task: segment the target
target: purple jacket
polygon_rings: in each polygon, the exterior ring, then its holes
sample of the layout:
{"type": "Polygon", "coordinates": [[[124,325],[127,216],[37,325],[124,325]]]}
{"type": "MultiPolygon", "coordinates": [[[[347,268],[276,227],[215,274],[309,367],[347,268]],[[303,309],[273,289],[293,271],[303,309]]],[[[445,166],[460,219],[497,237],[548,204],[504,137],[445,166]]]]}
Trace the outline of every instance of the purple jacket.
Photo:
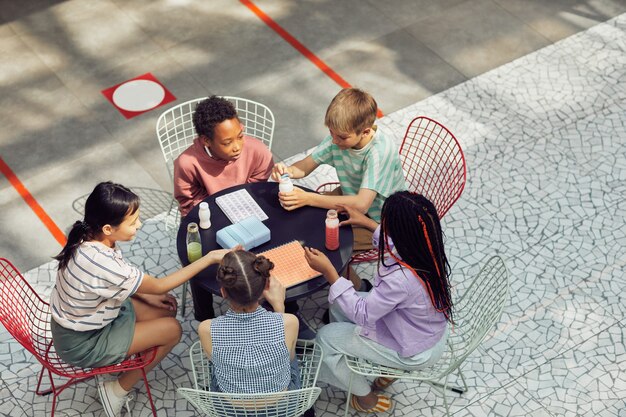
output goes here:
{"type": "MultiPolygon", "coordinates": [[[[374,286],[367,298],[360,297],[356,292],[351,281],[341,277],[329,289],[329,304],[338,303],[344,313],[348,318],[361,327],[360,335],[381,344],[398,352],[401,357],[410,357],[432,348],[442,337],[446,329],[446,320],[444,314],[436,311],[432,304],[427,291],[411,271],[398,265],[387,267],[381,265],[375,276],[374,286]]],[[[373,246],[377,248],[380,235],[380,226],[373,234],[373,246]]],[[[392,250],[393,243],[389,242],[392,250]]]]}

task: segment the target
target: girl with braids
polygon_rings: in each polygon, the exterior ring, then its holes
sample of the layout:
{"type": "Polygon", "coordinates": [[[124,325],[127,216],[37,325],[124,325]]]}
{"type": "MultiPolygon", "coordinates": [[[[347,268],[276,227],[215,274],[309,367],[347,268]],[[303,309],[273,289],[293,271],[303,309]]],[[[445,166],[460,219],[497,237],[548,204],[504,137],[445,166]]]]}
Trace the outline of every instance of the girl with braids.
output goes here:
{"type": "MultiPolygon", "coordinates": [[[[342,223],[365,227],[373,231],[373,245],[379,249],[378,265],[373,288],[370,293],[357,293],[349,280],[339,276],[326,256],[316,249],[305,248],[306,259],[312,268],[322,273],[331,285],[329,295],[331,323],[325,326],[318,332],[317,339],[325,352],[318,379],[347,391],[351,372],[344,361],[346,355],[364,358],[380,364],[403,369],[414,370],[430,366],[436,362],[444,352],[448,331],[448,323],[452,323],[452,304],[448,278],[450,271],[444,250],[442,231],[434,205],[423,196],[403,191],[394,193],[385,200],[382,208],[380,225],[354,208],[343,205],[342,209],[350,218],[342,223]]],[[[353,378],[351,406],[357,410],[371,413],[389,411],[392,407],[390,398],[377,392],[389,386],[394,380],[378,377],[370,387],[365,377],[355,374],[353,378]]]]}
{"type": "Polygon", "coordinates": [[[298,333],[298,320],[293,314],[284,314],[285,287],[269,273],[274,266],[272,262],[263,256],[258,256],[248,251],[236,250],[225,254],[217,272],[217,279],[220,284],[222,297],[229,302],[230,307],[225,315],[201,322],[198,330],[201,342],[206,354],[215,367],[211,390],[232,393],[260,393],[275,392],[299,388],[300,382],[295,355],[295,346],[298,333]],[[269,312],[259,304],[262,296],[270,304],[275,312],[269,312]]]}
{"type": "MultiPolygon", "coordinates": [[[[56,280],[51,297],[51,330],[56,351],[63,360],[78,367],[99,367],[119,363],[128,356],[156,346],[156,359],[146,368],[147,372],[161,361],[180,340],[182,328],[176,318],[176,301],[168,292],[191,278],[209,265],[218,263],[227,250],[212,251],[194,263],[166,277],[159,279],[146,274],[124,260],[115,242],[132,240],[141,225],[139,218],[140,206],[139,198],[126,187],[108,181],[97,185],[86,201],[84,219],[74,223],[65,246],[55,258],[59,261],[56,280]]],[[[107,417],[117,417],[129,399],[129,391],[142,376],[141,369],[123,372],[117,380],[98,383],[98,393],[107,417]]]]}

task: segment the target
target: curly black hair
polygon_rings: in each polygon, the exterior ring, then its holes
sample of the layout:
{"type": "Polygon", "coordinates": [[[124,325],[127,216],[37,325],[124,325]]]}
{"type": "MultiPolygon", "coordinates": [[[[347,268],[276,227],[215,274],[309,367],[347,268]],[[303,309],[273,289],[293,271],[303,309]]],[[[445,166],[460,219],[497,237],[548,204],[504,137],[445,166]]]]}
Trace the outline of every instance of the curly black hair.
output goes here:
{"type": "Polygon", "coordinates": [[[233,104],[224,98],[213,95],[197,104],[193,116],[193,121],[194,127],[198,136],[204,136],[211,140],[214,138],[214,129],[216,125],[230,119],[238,118],[236,110],[233,104]]]}

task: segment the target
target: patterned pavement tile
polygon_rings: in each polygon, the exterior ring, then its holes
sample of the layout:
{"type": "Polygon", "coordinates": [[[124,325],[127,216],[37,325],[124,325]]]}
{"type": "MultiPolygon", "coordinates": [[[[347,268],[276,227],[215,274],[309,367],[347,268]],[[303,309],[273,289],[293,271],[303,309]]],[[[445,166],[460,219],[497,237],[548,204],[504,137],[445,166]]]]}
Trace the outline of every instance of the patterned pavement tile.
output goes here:
{"type": "Polygon", "coordinates": [[[486,416],[503,417],[557,417],[533,398],[527,390],[519,384],[513,382],[488,396],[452,414],[456,417],[482,417],[486,416]]]}
{"type": "MultiPolygon", "coordinates": [[[[389,115],[378,122],[400,143],[409,122],[417,115],[428,115],[444,123],[460,139],[468,163],[468,180],[465,193],[443,220],[455,294],[461,295],[487,255],[498,253],[505,257],[510,274],[510,300],[499,322],[462,366],[470,390],[463,395],[449,394],[454,416],[564,416],[575,415],[626,416],[624,399],[626,394],[624,339],[626,320],[626,229],[625,225],[626,201],[626,116],[626,18],[625,14],[389,115]]],[[[0,334],[0,415],[44,415],[50,412],[52,398],[35,396],[33,389],[41,366],[3,330],[0,334]]],[[[182,319],[183,340],[148,377],[160,415],[192,416],[196,414],[190,404],[176,395],[176,387],[192,385],[187,351],[197,339],[198,322],[194,320],[191,297],[187,297],[187,314],[182,319]]],[[[135,240],[122,245],[126,258],[154,276],[164,276],[179,268],[174,239],[159,219],[146,221],[135,240]]],[[[388,388],[396,403],[393,416],[442,415],[442,398],[427,385],[400,381],[388,388]]],[[[102,416],[93,380],[65,390],[60,397],[58,416],[102,416]]],[[[319,416],[336,416],[344,411],[345,393],[324,385],[316,407],[319,416]]],[[[300,302],[302,313],[314,329],[322,326],[321,316],[328,306],[326,290],[300,302]]],[[[24,274],[46,299],[54,283],[56,263],[51,262],[24,274]]],[[[313,189],[336,178],[331,167],[323,166],[297,184],[313,189]]],[[[150,416],[145,389],[138,384],[133,415],[150,416]]],[[[362,263],[354,268],[363,279],[372,276],[374,263],[362,263]]],[[[215,310],[223,312],[228,306],[215,296],[215,310]]],[[[287,164],[305,157],[306,151],[286,160],[287,164]]]]}
{"type": "Polygon", "coordinates": [[[626,394],[626,375],[623,371],[623,365],[626,361],[626,327],[622,325],[614,325],[600,332],[586,341],[527,373],[516,382],[552,413],[559,416],[601,415],[605,416],[616,415],[617,411],[624,410],[626,394]]]}

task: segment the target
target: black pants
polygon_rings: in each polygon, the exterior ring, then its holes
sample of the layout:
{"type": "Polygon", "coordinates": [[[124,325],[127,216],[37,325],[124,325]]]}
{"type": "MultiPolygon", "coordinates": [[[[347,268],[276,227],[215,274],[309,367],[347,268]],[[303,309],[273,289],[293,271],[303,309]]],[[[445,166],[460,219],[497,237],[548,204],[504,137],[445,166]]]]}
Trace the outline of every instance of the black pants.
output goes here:
{"type": "Polygon", "coordinates": [[[214,318],[215,314],[213,306],[213,296],[211,292],[200,286],[195,278],[192,278],[189,282],[190,284],[192,295],[194,310],[194,316],[196,320],[201,321],[214,318]]]}

